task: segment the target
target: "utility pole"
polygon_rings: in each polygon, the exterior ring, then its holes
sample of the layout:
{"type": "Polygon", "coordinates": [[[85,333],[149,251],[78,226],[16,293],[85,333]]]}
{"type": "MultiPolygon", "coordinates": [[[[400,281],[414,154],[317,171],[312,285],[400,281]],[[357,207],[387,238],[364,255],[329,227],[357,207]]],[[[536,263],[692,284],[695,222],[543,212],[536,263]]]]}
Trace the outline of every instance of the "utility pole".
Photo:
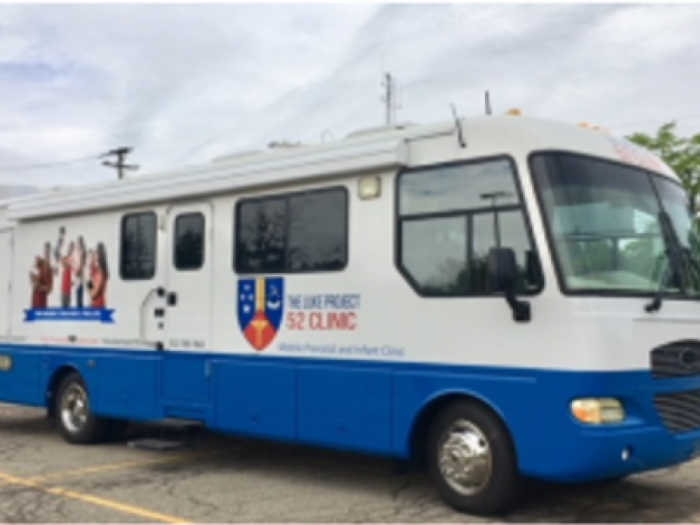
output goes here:
{"type": "Polygon", "coordinates": [[[112,155],[116,155],[117,159],[116,164],[108,161],[104,161],[103,165],[110,167],[116,168],[118,172],[118,178],[121,179],[123,178],[123,170],[138,170],[139,166],[137,165],[128,165],[124,163],[126,156],[133,151],[133,148],[126,147],[122,147],[110,151],[101,156],[104,157],[112,155]]]}
{"type": "Polygon", "coordinates": [[[386,117],[385,115],[386,124],[390,125],[394,123],[395,116],[395,112],[401,105],[397,102],[396,85],[394,79],[390,73],[385,73],[382,85],[385,89],[385,92],[381,99],[385,104],[385,109],[386,117]]]}

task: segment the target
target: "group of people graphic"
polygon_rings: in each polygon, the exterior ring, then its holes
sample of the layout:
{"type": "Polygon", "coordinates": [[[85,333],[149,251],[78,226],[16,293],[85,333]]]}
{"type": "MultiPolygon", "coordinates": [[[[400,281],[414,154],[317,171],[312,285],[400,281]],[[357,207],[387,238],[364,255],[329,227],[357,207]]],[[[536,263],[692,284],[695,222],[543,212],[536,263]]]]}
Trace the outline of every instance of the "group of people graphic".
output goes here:
{"type": "Polygon", "coordinates": [[[78,236],[75,241],[71,241],[66,245],[66,230],[61,226],[57,243],[52,253],[50,242],[45,242],[43,256],[36,256],[34,269],[29,273],[32,287],[31,309],[49,309],[49,299],[54,289],[54,279],[60,275],[60,308],[85,308],[85,288],[89,294],[89,307],[95,309],[106,309],[106,290],[109,277],[106,249],[102,242],[97,243],[96,248],[87,250],[83,236],[78,236]]]}

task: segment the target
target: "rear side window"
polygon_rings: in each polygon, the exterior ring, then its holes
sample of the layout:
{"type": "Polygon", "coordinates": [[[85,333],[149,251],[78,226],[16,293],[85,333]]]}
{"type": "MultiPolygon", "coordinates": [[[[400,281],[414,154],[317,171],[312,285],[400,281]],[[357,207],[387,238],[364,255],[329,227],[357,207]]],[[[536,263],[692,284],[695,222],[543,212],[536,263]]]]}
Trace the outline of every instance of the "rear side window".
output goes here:
{"type": "Polygon", "coordinates": [[[120,274],[123,280],[146,280],[151,279],[155,276],[156,264],[157,232],[156,215],[150,212],[125,215],[122,221],[121,237],[120,274]]]}
{"type": "Polygon", "coordinates": [[[234,266],[237,273],[278,273],[326,272],[342,270],[347,265],[348,223],[348,197],[346,188],[332,188],[332,189],[274,196],[258,199],[238,201],[235,228],[235,249],[234,266]]]}

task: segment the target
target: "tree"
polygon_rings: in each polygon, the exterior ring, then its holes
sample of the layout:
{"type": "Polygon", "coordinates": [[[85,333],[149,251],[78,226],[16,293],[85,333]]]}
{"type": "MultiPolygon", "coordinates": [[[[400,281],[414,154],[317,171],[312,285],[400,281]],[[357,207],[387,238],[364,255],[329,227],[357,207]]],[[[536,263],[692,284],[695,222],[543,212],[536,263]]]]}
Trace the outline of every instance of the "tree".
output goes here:
{"type": "Polygon", "coordinates": [[[693,216],[697,213],[699,205],[698,201],[700,197],[700,133],[687,138],[679,137],[676,132],[676,122],[669,122],[660,127],[655,136],[648,135],[643,133],[636,133],[626,138],[629,140],[656,153],[669,166],[674,170],[681,180],[689,196],[689,204],[693,216]]]}

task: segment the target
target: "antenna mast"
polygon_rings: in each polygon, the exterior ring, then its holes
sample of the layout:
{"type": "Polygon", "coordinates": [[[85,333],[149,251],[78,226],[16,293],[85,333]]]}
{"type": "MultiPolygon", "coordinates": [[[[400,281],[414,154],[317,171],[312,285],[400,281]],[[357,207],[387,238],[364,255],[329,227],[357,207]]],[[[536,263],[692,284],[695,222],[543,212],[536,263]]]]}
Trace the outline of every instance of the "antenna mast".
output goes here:
{"type": "Polygon", "coordinates": [[[381,99],[385,106],[385,120],[387,125],[391,125],[395,122],[396,110],[401,107],[397,100],[396,82],[390,73],[385,73],[382,85],[385,89],[384,94],[381,99]]]}

